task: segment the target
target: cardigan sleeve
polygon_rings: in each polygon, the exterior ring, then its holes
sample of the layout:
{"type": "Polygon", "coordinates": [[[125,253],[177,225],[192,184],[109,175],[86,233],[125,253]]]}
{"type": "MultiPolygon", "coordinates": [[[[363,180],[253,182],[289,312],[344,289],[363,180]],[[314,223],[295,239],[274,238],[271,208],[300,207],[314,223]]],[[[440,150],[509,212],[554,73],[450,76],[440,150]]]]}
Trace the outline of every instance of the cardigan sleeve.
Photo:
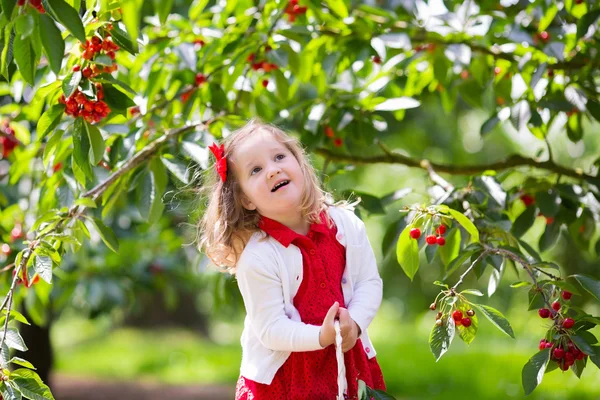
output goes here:
{"type": "Polygon", "coordinates": [[[357,251],[355,253],[359,258],[357,265],[359,269],[354,284],[352,297],[348,305],[348,310],[352,319],[357,323],[362,333],[366,332],[380,306],[382,299],[383,284],[379,274],[375,257],[373,250],[367,235],[364,223],[356,216],[351,212],[351,218],[355,219],[350,224],[356,230],[353,233],[357,235],[357,251]]]}
{"type": "Polygon", "coordinates": [[[272,350],[281,351],[293,351],[297,352],[319,350],[323,348],[319,342],[320,326],[307,324],[291,320],[285,312],[282,282],[277,270],[276,262],[265,260],[253,253],[244,253],[238,262],[236,273],[238,285],[245,305],[247,316],[250,322],[250,327],[262,345],[272,350]]]}

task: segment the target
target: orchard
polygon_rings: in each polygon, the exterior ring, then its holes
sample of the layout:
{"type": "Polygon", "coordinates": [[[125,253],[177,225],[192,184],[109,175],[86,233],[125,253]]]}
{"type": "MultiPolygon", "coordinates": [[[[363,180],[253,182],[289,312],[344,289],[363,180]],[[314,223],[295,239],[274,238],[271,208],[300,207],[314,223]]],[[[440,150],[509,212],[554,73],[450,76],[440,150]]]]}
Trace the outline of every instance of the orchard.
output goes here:
{"type": "MultiPolygon", "coordinates": [[[[456,335],[467,344],[492,325],[511,338],[529,334],[515,331],[503,311],[484,303],[500,290],[527,292],[527,301],[518,306],[533,324],[544,326],[546,331],[522,368],[522,391],[528,396],[555,368],[580,377],[586,368],[600,368],[600,347],[593,331],[600,324],[599,305],[600,142],[596,136],[599,128],[600,10],[595,1],[378,1],[376,6],[342,0],[234,1],[2,0],[0,32],[0,119],[0,260],[2,297],[0,335],[0,393],[4,399],[54,399],[44,375],[31,361],[11,353],[28,349],[18,324],[46,325],[68,305],[92,298],[81,310],[91,317],[129,306],[142,290],[163,290],[165,282],[186,285],[190,275],[171,273],[187,259],[176,238],[180,222],[196,225],[204,203],[178,215],[167,207],[180,200],[196,201],[206,170],[214,166],[208,147],[255,117],[273,123],[299,137],[311,155],[324,185],[338,199],[360,196],[359,215],[388,215],[382,243],[371,242],[385,258],[384,283],[401,274],[437,289],[431,305],[430,349],[436,361],[449,351],[456,335]],[[359,171],[371,171],[374,164],[385,174],[402,166],[424,180],[388,180],[386,194],[376,195],[359,190],[336,191],[336,181],[359,171]],[[140,237],[154,226],[165,236],[140,237]]],[[[393,398],[363,386],[363,398],[393,398]]]]}

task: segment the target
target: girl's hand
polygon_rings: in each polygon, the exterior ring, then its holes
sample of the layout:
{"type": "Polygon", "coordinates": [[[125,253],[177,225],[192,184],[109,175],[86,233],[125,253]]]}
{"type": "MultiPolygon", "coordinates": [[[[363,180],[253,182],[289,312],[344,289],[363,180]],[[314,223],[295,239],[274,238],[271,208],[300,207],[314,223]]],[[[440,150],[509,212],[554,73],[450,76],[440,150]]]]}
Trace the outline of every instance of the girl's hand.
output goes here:
{"type": "Polygon", "coordinates": [[[330,308],[327,313],[324,320],[319,333],[319,343],[323,348],[335,343],[335,331],[334,322],[338,312],[339,308],[339,303],[335,302],[330,308]]]}
{"type": "Polygon", "coordinates": [[[340,328],[342,339],[342,350],[344,353],[348,351],[354,347],[357,341],[360,334],[360,330],[358,326],[355,321],[351,318],[349,313],[346,308],[340,308],[339,314],[340,328]]]}

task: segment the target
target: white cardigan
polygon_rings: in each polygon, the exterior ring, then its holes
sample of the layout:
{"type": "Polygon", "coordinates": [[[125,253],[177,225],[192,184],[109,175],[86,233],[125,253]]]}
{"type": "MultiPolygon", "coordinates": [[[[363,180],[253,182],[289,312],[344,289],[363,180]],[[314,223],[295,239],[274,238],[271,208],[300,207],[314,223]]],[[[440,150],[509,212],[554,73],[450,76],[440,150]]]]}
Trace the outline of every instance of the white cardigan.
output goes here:
{"type": "MultiPolygon", "coordinates": [[[[293,304],[293,299],[303,279],[303,265],[301,252],[297,246],[291,244],[286,248],[270,236],[264,239],[264,233],[258,232],[251,237],[242,253],[236,266],[237,281],[245,306],[247,314],[241,339],[242,350],[241,375],[258,383],[270,384],[279,368],[284,364],[291,352],[302,352],[320,350],[319,337],[320,326],[304,324],[293,304]]],[[[369,358],[375,357],[376,353],[367,334],[367,329],[379,308],[382,298],[382,281],[379,275],[374,254],[366,233],[364,223],[350,211],[336,207],[329,207],[328,211],[338,230],[336,238],[346,249],[346,266],[341,283],[345,303],[351,317],[361,329],[360,339],[369,358]]]]}

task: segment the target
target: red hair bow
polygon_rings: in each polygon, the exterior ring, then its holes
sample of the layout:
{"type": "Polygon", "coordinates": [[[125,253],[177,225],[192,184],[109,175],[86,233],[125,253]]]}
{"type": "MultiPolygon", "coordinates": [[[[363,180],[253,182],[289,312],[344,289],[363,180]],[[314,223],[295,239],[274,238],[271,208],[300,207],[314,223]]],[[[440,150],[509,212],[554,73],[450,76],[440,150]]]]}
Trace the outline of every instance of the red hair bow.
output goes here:
{"type": "Polygon", "coordinates": [[[225,182],[227,173],[227,166],[226,159],[224,155],[224,146],[222,143],[219,147],[215,142],[209,148],[214,155],[216,159],[216,169],[223,182],[225,182]]]}

